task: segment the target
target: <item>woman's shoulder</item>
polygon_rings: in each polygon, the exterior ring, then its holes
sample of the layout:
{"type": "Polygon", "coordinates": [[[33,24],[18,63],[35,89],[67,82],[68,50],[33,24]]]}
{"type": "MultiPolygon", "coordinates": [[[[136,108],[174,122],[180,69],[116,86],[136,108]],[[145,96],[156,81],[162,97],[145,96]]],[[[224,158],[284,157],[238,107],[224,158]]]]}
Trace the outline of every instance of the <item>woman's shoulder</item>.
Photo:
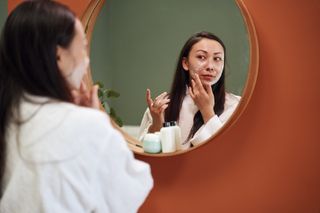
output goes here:
{"type": "Polygon", "coordinates": [[[241,100],[241,96],[236,95],[232,93],[226,93],[226,100],[234,102],[239,102],[241,100]]]}
{"type": "Polygon", "coordinates": [[[225,105],[228,106],[234,106],[238,105],[241,99],[241,96],[236,95],[232,93],[226,93],[225,100],[225,105]]]}
{"type": "Polygon", "coordinates": [[[61,102],[53,105],[52,107],[56,108],[57,112],[61,111],[60,112],[60,119],[62,119],[62,125],[66,127],[66,131],[71,132],[76,135],[80,135],[83,137],[95,137],[96,135],[100,135],[109,133],[113,129],[111,125],[109,116],[106,113],[99,110],[86,107],[78,106],[74,104],[70,103],[65,103],[61,102]]]}
{"type": "Polygon", "coordinates": [[[23,112],[27,115],[34,113],[32,117],[29,116],[24,118],[29,118],[25,124],[21,127],[22,148],[25,156],[32,161],[41,162],[47,162],[65,159],[78,154],[84,149],[88,148],[98,150],[102,147],[104,147],[114,133],[114,130],[111,125],[108,116],[104,113],[97,110],[78,106],[70,103],[60,102],[51,102],[39,105],[29,104],[25,104],[24,107],[23,112]],[[36,151],[38,150],[43,150],[40,152],[36,151]]]}
{"type": "Polygon", "coordinates": [[[84,121],[88,122],[92,121],[94,122],[101,121],[105,122],[110,123],[110,121],[108,115],[104,112],[103,111],[87,107],[84,107],[69,103],[62,102],[58,104],[54,107],[61,108],[62,113],[64,111],[69,113],[72,118],[73,119],[79,121],[84,121]]]}
{"type": "Polygon", "coordinates": [[[85,123],[101,121],[109,123],[109,117],[103,112],[99,110],[87,107],[78,106],[72,103],[65,102],[56,100],[46,97],[27,95],[27,98],[22,101],[21,105],[22,117],[24,118],[33,117],[32,114],[42,119],[46,118],[50,120],[53,118],[57,118],[55,120],[63,119],[64,122],[72,122],[78,125],[78,122],[83,123],[80,121],[86,121],[85,123]]]}
{"type": "Polygon", "coordinates": [[[40,108],[39,112],[39,117],[46,118],[50,120],[54,118],[58,121],[59,119],[62,124],[67,125],[72,125],[73,129],[77,129],[77,127],[83,127],[92,128],[101,126],[110,126],[110,120],[107,114],[99,110],[91,108],[79,106],[71,103],[63,102],[48,102],[50,103],[43,104],[40,108]]]}

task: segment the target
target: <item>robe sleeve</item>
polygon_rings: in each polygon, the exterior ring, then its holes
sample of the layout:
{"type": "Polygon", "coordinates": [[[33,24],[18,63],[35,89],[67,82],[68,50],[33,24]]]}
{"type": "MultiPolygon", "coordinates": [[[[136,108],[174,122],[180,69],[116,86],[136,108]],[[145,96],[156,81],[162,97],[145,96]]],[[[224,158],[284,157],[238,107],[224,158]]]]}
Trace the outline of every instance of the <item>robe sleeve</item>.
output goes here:
{"type": "Polygon", "coordinates": [[[229,119],[232,115],[237,107],[241,97],[231,94],[227,94],[226,97],[225,109],[223,113],[219,116],[216,115],[211,118],[206,124],[202,125],[198,131],[195,134],[189,141],[192,145],[196,145],[200,144],[204,142],[214,135],[229,119]]]}
{"type": "Polygon", "coordinates": [[[205,124],[201,126],[199,130],[197,131],[193,137],[189,142],[195,146],[207,140],[223,126],[223,123],[222,123],[217,115],[215,115],[205,124]]]}
{"type": "Polygon", "coordinates": [[[138,137],[139,141],[142,141],[144,137],[148,132],[148,130],[152,123],[152,117],[150,113],[149,109],[148,107],[144,114],[142,121],[141,121],[139,133],[138,137]]]}
{"type": "MultiPolygon", "coordinates": [[[[133,212],[137,212],[139,207],[141,206],[153,186],[153,181],[149,165],[139,160],[135,160],[133,153],[129,149],[122,135],[116,130],[112,129],[110,134],[105,138],[101,138],[101,140],[106,140],[111,142],[100,151],[99,164],[97,167],[97,172],[95,180],[96,185],[95,186],[96,192],[103,196],[99,196],[104,200],[97,201],[97,205],[104,205],[108,208],[110,212],[121,213],[126,212],[128,213],[133,212]]],[[[101,207],[100,209],[105,209],[107,208],[101,207]]]]}

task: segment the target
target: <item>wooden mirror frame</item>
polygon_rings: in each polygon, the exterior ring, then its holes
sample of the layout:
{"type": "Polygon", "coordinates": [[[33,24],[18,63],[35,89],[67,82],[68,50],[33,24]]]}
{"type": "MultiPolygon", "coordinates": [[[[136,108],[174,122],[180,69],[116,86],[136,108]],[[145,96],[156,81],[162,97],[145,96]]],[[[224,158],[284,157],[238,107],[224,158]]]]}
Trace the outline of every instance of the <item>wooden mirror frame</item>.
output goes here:
{"type": "MultiPolygon", "coordinates": [[[[167,153],[151,154],[143,152],[143,149],[137,145],[143,143],[134,138],[122,129],[111,119],[111,123],[116,129],[120,131],[126,140],[129,147],[134,153],[147,156],[160,157],[170,156],[182,154],[193,150],[201,146],[205,145],[209,142],[213,140],[216,136],[221,134],[227,131],[239,118],[246,108],[251,98],[256,82],[258,74],[259,64],[259,50],[257,34],[255,28],[253,21],[246,6],[245,5],[242,0],[235,0],[236,3],[241,13],[247,29],[248,35],[250,54],[249,53],[250,62],[248,70],[248,75],[244,89],[243,95],[237,108],[227,122],[214,134],[207,140],[196,146],[189,148],[186,150],[177,151],[172,153],[167,153]]],[[[91,0],[87,8],[81,18],[82,23],[84,27],[87,37],[89,43],[88,47],[88,51],[90,54],[90,43],[92,34],[97,17],[101,10],[105,0],[91,0]]],[[[93,84],[90,67],[88,73],[84,78],[84,80],[89,88],[92,87],[93,84]]]]}

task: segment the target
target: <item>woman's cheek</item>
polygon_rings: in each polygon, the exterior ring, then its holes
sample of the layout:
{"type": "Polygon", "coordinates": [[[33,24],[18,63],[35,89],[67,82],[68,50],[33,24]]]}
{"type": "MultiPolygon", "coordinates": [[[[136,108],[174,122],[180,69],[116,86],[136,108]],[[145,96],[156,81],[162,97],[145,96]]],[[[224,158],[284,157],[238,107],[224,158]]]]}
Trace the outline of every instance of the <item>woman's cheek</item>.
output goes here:
{"type": "Polygon", "coordinates": [[[197,62],[199,63],[195,64],[194,69],[196,73],[199,73],[205,69],[206,65],[206,63],[204,62],[197,62]]]}

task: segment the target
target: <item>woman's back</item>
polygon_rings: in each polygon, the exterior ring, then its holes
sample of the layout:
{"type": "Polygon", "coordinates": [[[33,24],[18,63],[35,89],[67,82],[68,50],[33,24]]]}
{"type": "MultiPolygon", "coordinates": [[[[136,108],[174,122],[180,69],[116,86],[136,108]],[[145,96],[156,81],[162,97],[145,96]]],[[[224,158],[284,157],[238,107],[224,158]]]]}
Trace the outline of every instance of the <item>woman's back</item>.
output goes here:
{"type": "Polygon", "coordinates": [[[3,196],[0,202],[0,212],[114,212],[135,212],[142,203],[152,187],[152,181],[148,165],[134,159],[122,137],[110,124],[108,117],[103,113],[95,110],[42,97],[28,96],[33,102],[23,100],[20,109],[20,126],[12,119],[6,136],[7,145],[7,161],[3,184],[3,196]]]}

